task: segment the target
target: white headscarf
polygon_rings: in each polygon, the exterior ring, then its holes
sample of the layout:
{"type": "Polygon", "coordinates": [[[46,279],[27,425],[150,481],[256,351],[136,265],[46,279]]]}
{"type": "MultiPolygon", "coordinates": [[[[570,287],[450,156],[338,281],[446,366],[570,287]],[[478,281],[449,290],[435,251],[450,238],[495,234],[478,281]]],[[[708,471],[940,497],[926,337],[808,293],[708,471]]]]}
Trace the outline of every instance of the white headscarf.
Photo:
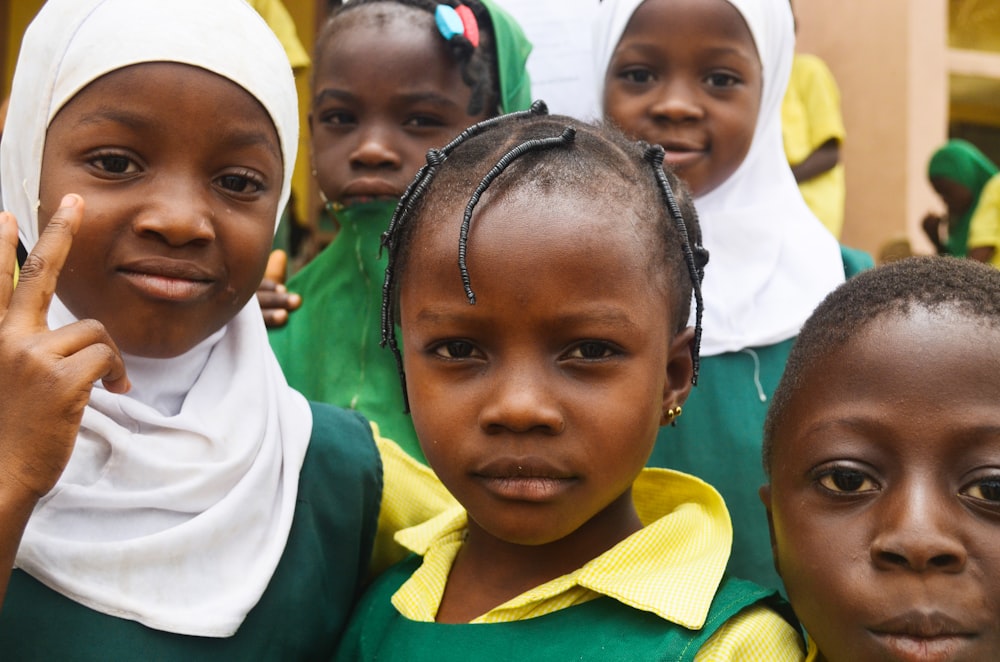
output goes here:
{"type": "MultiPolygon", "coordinates": [[[[269,346],[256,297],[227,325],[184,355],[169,359],[124,357],[133,390],[127,395],[112,394],[95,384],[69,465],[52,491],[40,501],[28,523],[15,564],[54,590],[97,611],[140,622],[152,628],[189,635],[220,637],[232,635],[266,589],[285,547],[295,507],[299,473],[313,424],[307,401],[287,385],[269,346]]],[[[296,91],[288,61],[278,41],[260,17],[241,0],[49,0],[26,32],[17,66],[0,156],[4,207],[18,218],[21,238],[29,251],[37,241],[40,166],[47,127],[59,109],[92,80],[131,64],[159,61],[187,63],[219,74],[241,85],[261,102],[275,124],[282,148],[284,176],[279,209],[287,202],[298,134],[296,91]]],[[[57,297],[53,300],[48,323],[54,329],[76,320],[57,297]]]]}
{"type": "MultiPolygon", "coordinates": [[[[705,356],[772,344],[795,336],[816,305],[845,278],[839,244],[804,203],[784,154],[781,131],[781,107],[791,68],[795,41],[793,19],[788,0],[727,0],[741,13],[751,32],[763,67],[763,95],[751,147],[740,167],[716,189],[694,200],[703,232],[703,242],[711,255],[703,286],[705,306],[701,352],[705,356]]],[[[594,26],[594,40],[598,103],[602,103],[605,74],[630,17],[643,0],[602,0],[594,26]]]]}

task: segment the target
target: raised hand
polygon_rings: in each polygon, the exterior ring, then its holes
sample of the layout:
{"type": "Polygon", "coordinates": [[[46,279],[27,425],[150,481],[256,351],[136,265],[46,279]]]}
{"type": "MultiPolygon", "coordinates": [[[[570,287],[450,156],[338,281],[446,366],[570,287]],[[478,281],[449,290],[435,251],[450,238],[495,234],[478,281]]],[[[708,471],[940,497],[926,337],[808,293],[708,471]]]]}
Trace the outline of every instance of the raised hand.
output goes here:
{"type": "Polygon", "coordinates": [[[48,329],[47,314],[61,270],[83,217],[84,202],[78,195],[66,195],[21,270],[17,289],[13,288],[13,269],[16,257],[17,233],[16,221],[10,213],[0,212],[0,509],[13,500],[33,503],[52,489],[68,462],[94,381],[101,379],[109,392],[124,393],[129,389],[129,383],[121,354],[102,324],[94,320],[83,320],[56,330],[48,329]]]}
{"type": "Polygon", "coordinates": [[[281,250],[274,250],[269,257],[263,280],[257,291],[257,296],[263,315],[266,327],[279,327],[284,325],[288,319],[289,312],[298,308],[302,304],[300,295],[288,292],[284,285],[285,274],[287,266],[287,254],[281,250]]]}

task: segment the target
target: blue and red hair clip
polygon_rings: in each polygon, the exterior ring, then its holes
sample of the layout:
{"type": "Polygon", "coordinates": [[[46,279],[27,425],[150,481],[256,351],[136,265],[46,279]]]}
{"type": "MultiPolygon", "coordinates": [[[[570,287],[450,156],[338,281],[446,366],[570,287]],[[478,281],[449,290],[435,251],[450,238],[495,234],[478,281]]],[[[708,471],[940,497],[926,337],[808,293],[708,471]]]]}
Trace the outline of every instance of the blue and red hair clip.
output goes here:
{"type": "Polygon", "coordinates": [[[443,4],[438,4],[435,11],[435,20],[439,31],[447,42],[456,36],[464,36],[474,48],[478,47],[480,39],[479,27],[473,12],[468,6],[461,4],[455,7],[443,4]]]}

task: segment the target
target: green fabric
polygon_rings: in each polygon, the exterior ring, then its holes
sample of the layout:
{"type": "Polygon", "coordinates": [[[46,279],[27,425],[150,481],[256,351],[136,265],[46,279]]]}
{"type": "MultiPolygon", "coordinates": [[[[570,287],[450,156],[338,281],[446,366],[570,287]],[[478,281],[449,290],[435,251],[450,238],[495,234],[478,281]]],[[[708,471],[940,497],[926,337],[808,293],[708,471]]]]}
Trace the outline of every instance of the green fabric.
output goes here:
{"type": "Polygon", "coordinates": [[[727,572],[773,588],[782,588],[780,579],[774,570],[765,511],[756,492],[766,481],[761,461],[762,428],[769,401],[782,373],[794,339],[790,339],[773,345],[701,358],[699,383],[693,389],[675,426],[668,426],[661,429],[648,465],[675,469],[698,476],[716,488],[724,498],[733,522],[733,548],[727,572]],[[757,371],[755,359],[760,363],[757,371]]]}
{"type": "Polygon", "coordinates": [[[525,35],[521,27],[511,15],[490,0],[480,0],[491,16],[497,52],[498,73],[500,78],[500,100],[502,112],[507,113],[527,109],[532,102],[530,80],[526,67],[527,60],[532,50],[532,46],[525,35]]]}
{"type": "Polygon", "coordinates": [[[0,617],[0,659],[47,662],[54,660],[94,661],[117,660],[169,661],[178,660],[328,660],[347,621],[366,575],[377,525],[382,477],[380,460],[368,424],[361,416],[324,405],[313,405],[314,431],[300,477],[295,515],[286,548],[267,590],[234,636],[221,639],[185,636],[153,630],[135,622],[95,612],[51,590],[20,570],[14,570],[0,617]]]}
{"type": "Polygon", "coordinates": [[[291,314],[286,325],[269,332],[270,342],[291,386],[312,400],[357,410],[379,425],[381,434],[395,441],[412,456],[423,459],[409,415],[405,414],[400,382],[392,352],[380,346],[380,315],[386,256],[380,256],[380,237],[387,227],[395,206],[394,202],[375,201],[353,206],[337,213],[340,227],[336,240],[287,282],[288,290],[302,295],[302,307],[291,314]]]}
{"type": "Polygon", "coordinates": [[[693,661],[699,649],[728,619],[746,607],[761,601],[774,601],[774,591],[744,581],[727,578],[720,585],[702,630],[689,630],[649,612],[638,610],[609,597],[602,597],[535,618],[520,621],[490,624],[442,624],[411,621],[401,616],[391,603],[391,597],[421,563],[421,557],[413,556],[383,574],[365,594],[345,634],[335,659],[344,662],[375,659],[438,662],[466,662],[470,660],[527,661],[573,660],[605,662],[643,660],[693,661]]]}
{"type": "MultiPolygon", "coordinates": [[[[349,207],[335,213],[340,229],[334,241],[303,269],[287,282],[288,291],[301,294],[303,303],[300,309],[291,313],[286,326],[269,331],[270,342],[290,384],[310,399],[357,410],[379,425],[382,434],[396,442],[410,455],[425,463],[409,416],[404,411],[402,393],[394,358],[390,351],[380,347],[380,309],[386,257],[379,257],[380,236],[387,228],[395,206],[394,202],[376,201],[349,207]]],[[[506,112],[527,109],[531,103],[529,78],[525,66],[531,47],[520,27],[511,16],[488,0],[482,2],[491,15],[497,47],[502,109],[506,112]]]]}
{"type": "Polygon", "coordinates": [[[959,184],[970,190],[973,195],[973,201],[969,208],[954,224],[949,226],[947,246],[949,254],[958,257],[966,257],[968,249],[968,238],[971,219],[977,207],[981,193],[986,184],[998,171],[997,166],[977,148],[969,142],[959,139],[951,139],[931,156],[928,166],[928,178],[944,178],[959,184]]]}
{"type": "MultiPolygon", "coordinates": [[[[698,476],[716,488],[722,495],[730,512],[734,531],[733,549],[727,570],[730,574],[782,591],[783,585],[774,569],[765,510],[758,496],[758,489],[767,482],[761,459],[763,425],[769,402],[781,376],[794,340],[793,338],[772,345],[702,357],[698,384],[692,391],[675,426],[662,427],[648,465],[675,469],[698,476]]],[[[840,247],[846,278],[875,265],[871,256],[862,250],[840,247]]]]}

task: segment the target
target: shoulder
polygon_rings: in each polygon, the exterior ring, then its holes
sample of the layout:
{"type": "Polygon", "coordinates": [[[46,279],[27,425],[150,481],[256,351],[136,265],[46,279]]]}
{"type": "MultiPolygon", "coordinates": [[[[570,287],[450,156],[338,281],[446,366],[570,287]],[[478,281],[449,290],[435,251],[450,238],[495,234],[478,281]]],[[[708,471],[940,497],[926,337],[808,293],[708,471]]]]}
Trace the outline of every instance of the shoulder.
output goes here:
{"type": "Polygon", "coordinates": [[[715,624],[712,635],[704,642],[695,658],[696,662],[729,660],[738,661],[797,662],[804,658],[804,645],[796,620],[787,603],[772,590],[761,587],[751,582],[726,577],[716,596],[705,627],[715,624]]]}
{"type": "Polygon", "coordinates": [[[382,487],[382,464],[369,422],[359,413],[323,403],[310,402],[313,419],[313,430],[303,467],[300,482],[301,489],[308,495],[316,488],[325,492],[334,490],[352,502],[360,494],[374,493],[380,495],[382,487]]]}

